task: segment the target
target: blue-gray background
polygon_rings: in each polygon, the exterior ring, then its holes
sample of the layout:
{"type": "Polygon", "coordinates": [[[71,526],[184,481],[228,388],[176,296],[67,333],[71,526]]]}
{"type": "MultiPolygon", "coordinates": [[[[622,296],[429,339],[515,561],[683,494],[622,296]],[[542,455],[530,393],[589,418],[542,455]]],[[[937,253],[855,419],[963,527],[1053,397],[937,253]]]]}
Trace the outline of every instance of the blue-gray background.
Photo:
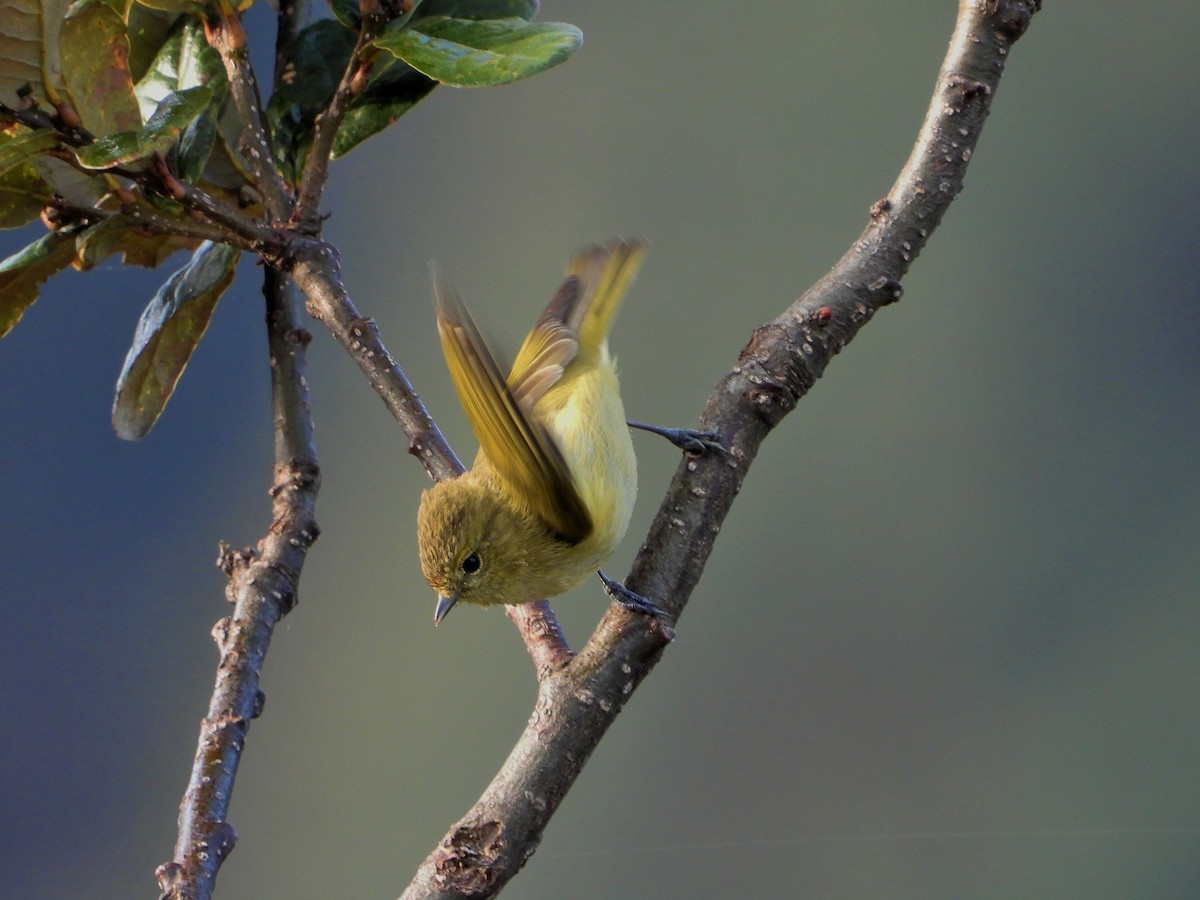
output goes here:
{"type": "MultiPolygon", "coordinates": [[[[1194,13],[1186,4],[1050,0],[1014,53],[961,197],[906,281],[906,297],[868,326],[764,447],[665,659],[615,724],[508,897],[1192,897],[1200,895],[1200,664],[1200,474],[1200,212],[1194,13]]],[[[578,23],[587,45],[567,66],[521,85],[481,92],[442,90],[335,168],[326,205],[349,285],[464,456],[474,451],[434,341],[426,262],[437,257],[504,347],[514,348],[577,246],[617,234],[648,236],[653,249],[614,333],[631,417],[687,425],[748,335],[835,263],[908,154],[953,23],[954,3],[546,3],[541,17],[578,23]]],[[[112,387],[139,312],[161,277],[108,264],[90,275],[62,274],[0,347],[0,635],[0,834],[0,895],[17,898],[153,897],[152,867],[171,855],[175,817],[217,660],[208,629],[225,613],[216,542],[253,543],[267,526],[271,436],[258,269],[246,263],[159,426],[139,445],[117,442],[108,423],[112,387]]],[[[431,595],[415,567],[414,512],[425,478],[396,427],[343,352],[317,328],[310,372],[324,475],[318,541],[304,574],[301,604],[277,631],[265,672],[266,712],[252,729],[230,816],[242,838],[219,878],[222,898],[391,897],[498,768],[531,709],[535,679],[519,640],[501,613],[462,609],[434,631],[431,595]]],[[[642,500],[612,572],[623,574],[678,458],[669,446],[638,437],[642,500]]],[[[572,642],[583,643],[605,602],[593,584],[556,604],[572,642]]],[[[4,234],[6,253],[33,236],[4,234]]]]}

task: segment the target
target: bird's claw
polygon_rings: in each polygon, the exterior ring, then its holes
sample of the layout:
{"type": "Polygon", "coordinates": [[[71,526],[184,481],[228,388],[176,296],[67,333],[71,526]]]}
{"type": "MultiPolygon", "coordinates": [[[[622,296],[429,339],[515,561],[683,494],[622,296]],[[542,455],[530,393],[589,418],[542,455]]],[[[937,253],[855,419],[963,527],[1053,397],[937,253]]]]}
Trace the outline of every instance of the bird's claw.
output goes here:
{"type": "Polygon", "coordinates": [[[609,577],[602,571],[597,571],[598,575],[610,597],[623,607],[633,612],[659,619],[668,624],[672,624],[673,620],[661,607],[639,594],[627,588],[624,584],[609,577]]]}
{"type": "Polygon", "coordinates": [[[719,434],[715,431],[703,431],[694,429],[661,427],[630,421],[628,426],[653,433],[665,438],[684,452],[693,455],[702,455],[713,452],[729,453],[727,449],[719,440],[719,434]]]}

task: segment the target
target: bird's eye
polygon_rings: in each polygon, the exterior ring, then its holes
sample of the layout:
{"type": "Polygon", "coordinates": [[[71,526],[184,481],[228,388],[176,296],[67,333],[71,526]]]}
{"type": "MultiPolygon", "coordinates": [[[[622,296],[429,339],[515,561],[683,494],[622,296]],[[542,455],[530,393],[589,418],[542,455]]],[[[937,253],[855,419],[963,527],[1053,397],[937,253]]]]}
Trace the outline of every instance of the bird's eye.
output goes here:
{"type": "Polygon", "coordinates": [[[462,560],[461,567],[463,573],[472,574],[478,571],[481,566],[481,561],[478,553],[473,551],[462,560]]]}

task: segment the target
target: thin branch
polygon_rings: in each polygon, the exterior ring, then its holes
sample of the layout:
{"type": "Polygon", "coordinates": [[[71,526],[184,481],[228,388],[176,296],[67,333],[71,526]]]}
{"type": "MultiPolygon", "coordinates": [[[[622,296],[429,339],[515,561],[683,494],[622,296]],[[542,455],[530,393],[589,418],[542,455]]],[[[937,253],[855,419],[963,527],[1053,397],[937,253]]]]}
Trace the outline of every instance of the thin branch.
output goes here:
{"type": "Polygon", "coordinates": [[[321,478],[314,444],[305,373],[309,333],[301,327],[298,305],[283,274],[268,267],[265,274],[275,436],[273,499],[273,520],[267,534],[256,547],[235,551],[223,544],[219,564],[230,580],[225,592],[236,608],[232,616],[221,619],[212,631],[221,655],[208,713],[203,721],[191,777],[181,805],[178,837],[173,860],[160,866],[156,872],[163,898],[174,900],[206,900],[211,896],[219,868],[237,841],[236,832],[226,819],[236,774],[250,721],[261,713],[266,698],[259,686],[262,666],[275,625],[297,602],[298,581],[307,551],[319,534],[313,513],[321,478]]]}
{"type": "MultiPolygon", "coordinates": [[[[870,224],[834,269],[774,321],[755,330],[736,364],[714,389],[701,419],[703,429],[716,431],[730,452],[686,459],[678,469],[626,583],[678,618],[701,574],[722,523],[764,438],[807,392],[831,360],[879,308],[900,298],[900,280],[961,188],[967,165],[996,91],[1010,46],[1023,34],[1039,4],[1036,0],[961,0],[957,25],[923,126],[911,156],[887,198],[874,204],[870,224]]],[[[611,722],[658,660],[670,636],[654,621],[612,606],[572,664],[542,680],[531,721],[491,785],[420,866],[404,899],[494,896],[535,852],[544,828],[611,722]]]]}
{"type": "Polygon", "coordinates": [[[273,223],[284,223],[290,210],[291,202],[281,176],[276,168],[258,82],[250,62],[247,40],[240,16],[225,0],[213,6],[214,16],[204,22],[207,41],[220,55],[226,71],[231,96],[242,126],[240,139],[244,156],[248,161],[255,186],[262,196],[273,223]]]}
{"type": "MultiPolygon", "coordinates": [[[[322,323],[350,354],[409,438],[409,452],[416,456],[435,481],[457,477],[464,468],[401,369],[383,343],[373,319],[363,317],[354,305],[341,279],[339,258],[335,248],[323,241],[294,238],[280,264],[288,267],[294,280],[306,297],[308,313],[322,323]]],[[[506,613],[516,626],[534,663],[539,679],[560,668],[572,659],[572,653],[548,601],[518,607],[506,607],[506,613]]]]}
{"type": "Polygon", "coordinates": [[[51,198],[47,204],[47,209],[53,209],[61,226],[72,222],[90,225],[116,217],[128,218],[132,224],[150,233],[190,238],[199,241],[230,242],[228,232],[204,220],[185,220],[164,215],[146,204],[140,203],[134,195],[118,198],[123,201],[120,210],[113,210],[96,207],[79,207],[60,197],[51,198]]]}
{"type": "Polygon", "coordinates": [[[176,179],[165,184],[166,193],[190,209],[202,215],[211,222],[228,230],[226,242],[249,249],[253,252],[269,253],[282,241],[279,232],[258,220],[248,217],[233,207],[191,184],[176,179]]]}
{"type": "Polygon", "coordinates": [[[292,226],[301,233],[316,236],[320,231],[320,206],[335,138],[352,101],[366,89],[377,50],[370,45],[388,21],[380,0],[360,0],[360,31],[341,79],[327,107],[316,116],[313,129],[313,140],[300,181],[297,200],[292,216],[292,226]]]}
{"type": "Polygon", "coordinates": [[[433,479],[440,480],[455,477],[463,472],[464,468],[424,406],[408,379],[382,342],[374,320],[362,316],[353,303],[342,281],[339,256],[335,247],[322,241],[294,237],[279,264],[288,269],[297,286],[305,294],[308,313],[323,324],[356,362],[410,440],[409,452],[417,457],[433,479]]]}
{"type": "Polygon", "coordinates": [[[88,176],[97,177],[101,174],[127,179],[144,189],[175,200],[213,225],[229,231],[214,239],[254,252],[273,252],[281,242],[279,234],[272,228],[245,215],[229,204],[212,196],[202,189],[178,179],[160,154],[153,156],[150,167],[133,169],[123,166],[113,166],[101,171],[84,168],[70,148],[79,148],[92,142],[94,136],[82,129],[68,127],[39,109],[15,110],[0,102],[0,123],[16,122],[34,130],[53,129],[62,146],[50,151],[50,155],[70,165],[88,176]]]}
{"type": "Polygon", "coordinates": [[[534,664],[536,676],[540,682],[571,662],[574,656],[550,603],[546,600],[523,604],[504,606],[505,614],[516,627],[521,635],[534,664]]]}

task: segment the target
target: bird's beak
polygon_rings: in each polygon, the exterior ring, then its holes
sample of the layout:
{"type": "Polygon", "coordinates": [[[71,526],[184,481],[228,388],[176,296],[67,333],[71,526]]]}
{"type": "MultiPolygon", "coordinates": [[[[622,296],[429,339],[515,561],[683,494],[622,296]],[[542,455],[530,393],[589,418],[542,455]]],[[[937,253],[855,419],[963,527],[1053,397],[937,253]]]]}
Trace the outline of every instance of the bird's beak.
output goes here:
{"type": "Polygon", "coordinates": [[[456,593],[451,595],[439,595],[438,601],[435,610],[434,623],[436,627],[442,620],[459,599],[456,593]]]}

